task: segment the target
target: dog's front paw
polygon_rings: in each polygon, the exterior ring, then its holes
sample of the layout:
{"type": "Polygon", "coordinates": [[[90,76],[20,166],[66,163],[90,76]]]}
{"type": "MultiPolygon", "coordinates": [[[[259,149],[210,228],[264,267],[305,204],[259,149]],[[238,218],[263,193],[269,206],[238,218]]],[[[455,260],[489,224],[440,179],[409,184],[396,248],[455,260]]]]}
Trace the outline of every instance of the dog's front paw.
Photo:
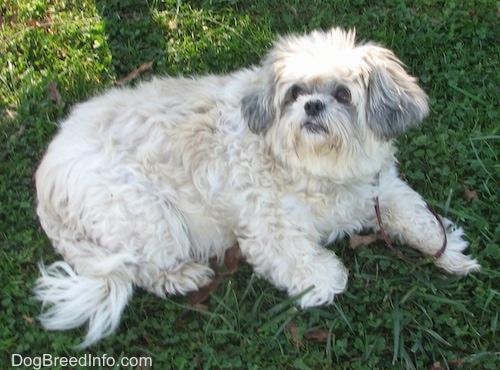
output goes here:
{"type": "Polygon", "coordinates": [[[442,220],[446,231],[447,243],[443,254],[436,260],[435,265],[450,273],[462,275],[465,275],[471,272],[479,271],[481,267],[477,261],[470,256],[463,253],[463,252],[468,246],[468,242],[463,239],[464,234],[463,229],[456,226],[449,220],[443,217],[442,220]]]}
{"type": "Polygon", "coordinates": [[[322,305],[332,303],[335,295],[342,293],[346,288],[348,276],[348,271],[342,263],[336,257],[333,253],[325,251],[325,255],[310,261],[310,265],[306,266],[298,266],[295,275],[295,286],[288,291],[291,296],[299,294],[312,287],[313,288],[299,299],[299,305],[304,308],[322,305]]]}

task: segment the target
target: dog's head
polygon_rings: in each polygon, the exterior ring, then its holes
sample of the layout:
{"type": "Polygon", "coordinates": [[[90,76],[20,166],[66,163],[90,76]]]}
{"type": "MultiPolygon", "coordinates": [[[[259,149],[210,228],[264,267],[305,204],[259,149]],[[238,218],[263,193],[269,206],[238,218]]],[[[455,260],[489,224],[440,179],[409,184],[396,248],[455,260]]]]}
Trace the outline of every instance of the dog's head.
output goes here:
{"type": "Polygon", "coordinates": [[[340,182],[351,178],[370,176],[377,172],[387,156],[392,154],[392,139],[401,134],[408,128],[421,122],[428,113],[427,96],[417,84],[416,79],[407,74],[399,61],[391,51],[371,43],[355,45],[355,32],[347,32],[337,28],[326,32],[316,31],[304,36],[288,36],[278,40],[257,71],[257,82],[242,100],[242,112],[252,132],[264,135],[274,155],[282,161],[316,175],[325,176],[340,182]]]}

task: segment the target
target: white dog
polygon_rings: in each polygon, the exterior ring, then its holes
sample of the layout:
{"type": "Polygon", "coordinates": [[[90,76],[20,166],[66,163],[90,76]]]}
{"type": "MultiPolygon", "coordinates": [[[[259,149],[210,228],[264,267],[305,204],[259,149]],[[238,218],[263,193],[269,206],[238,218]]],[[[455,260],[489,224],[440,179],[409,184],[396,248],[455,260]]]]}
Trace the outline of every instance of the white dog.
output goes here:
{"type": "Polygon", "coordinates": [[[346,288],[348,272],[333,252],[321,246],[362,229],[380,230],[429,256],[436,255],[435,264],[449,273],[464,274],[480,269],[478,262],[461,252],[469,245],[462,238],[464,232],[445,219],[431,214],[422,198],[397,176],[394,137],[422,121],[428,113],[427,97],[391,51],[371,43],[355,44],[355,33],[336,29],[280,38],[259,66],[224,76],[155,79],[132,89],[114,89],[74,108],[50,146],[36,173],[39,218],[41,225],[64,260],[42,269],[34,291],[45,308],[40,318],[45,328],[62,331],[88,323],[88,332],[82,348],[113,332],[135,285],[161,296],[196,290],[210,282],[213,274],[208,262],[210,257],[222,258],[226,249],[238,243],[247,262],[252,265],[255,272],[292,296],[314,287],[298,301],[302,308],[329,303],[346,288]],[[380,224],[374,210],[375,199],[380,206],[380,224]]]}

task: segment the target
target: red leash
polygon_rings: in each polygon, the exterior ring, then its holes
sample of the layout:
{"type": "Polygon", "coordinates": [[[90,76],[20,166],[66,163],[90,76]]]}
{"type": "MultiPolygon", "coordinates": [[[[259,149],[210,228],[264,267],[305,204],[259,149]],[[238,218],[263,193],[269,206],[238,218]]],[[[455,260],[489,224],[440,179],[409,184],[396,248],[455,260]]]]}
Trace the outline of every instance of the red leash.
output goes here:
{"type": "MultiPolygon", "coordinates": [[[[424,259],[417,259],[411,258],[402,254],[397,251],[392,242],[387,235],[383,226],[380,211],[379,199],[377,195],[374,200],[375,204],[374,203],[375,211],[376,215],[379,226],[382,239],[390,250],[400,258],[408,262],[415,263],[421,263],[424,259]]],[[[434,216],[438,222],[443,232],[444,238],[443,243],[440,250],[430,257],[437,259],[442,256],[445,251],[447,244],[447,237],[445,228],[443,223],[441,219],[434,209],[427,202],[426,204],[428,209],[434,216]]]]}

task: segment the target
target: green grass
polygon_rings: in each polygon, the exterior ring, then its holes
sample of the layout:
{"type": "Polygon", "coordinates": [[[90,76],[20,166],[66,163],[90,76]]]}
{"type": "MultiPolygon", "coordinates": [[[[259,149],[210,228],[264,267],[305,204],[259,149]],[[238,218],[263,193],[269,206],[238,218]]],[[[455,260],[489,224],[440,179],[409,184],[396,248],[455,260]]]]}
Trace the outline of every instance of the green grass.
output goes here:
{"type": "Polygon", "coordinates": [[[452,368],[499,369],[500,246],[500,87],[498,2],[493,0],[447,1],[419,0],[411,2],[393,1],[265,1],[212,0],[187,2],[171,0],[82,0],[78,1],[0,0],[0,229],[2,293],[0,297],[0,368],[10,367],[10,354],[68,356],[151,356],[155,368],[342,369],[407,369],[452,368]],[[400,139],[399,161],[402,174],[433,206],[465,227],[473,254],[480,260],[484,271],[465,278],[446,275],[433,266],[411,264],[394,258],[381,244],[353,252],[343,241],[334,247],[351,272],[348,289],[332,306],[299,311],[285,295],[252,275],[250,267],[241,264],[237,274],[226,278],[207,303],[206,313],[187,309],[187,297],[174,297],[164,300],[137,290],[125,312],[117,333],[80,354],[73,349],[85,331],[45,332],[34,319],[41,309],[29,292],[38,274],[37,262],[58,260],[40,227],[34,212],[33,173],[60,121],[74,104],[112,85],[146,62],[154,61],[153,68],[142,75],[171,74],[223,73],[258,62],[277,33],[299,32],[336,25],[357,28],[360,39],[374,40],[394,49],[429,94],[432,113],[423,125],[400,139]],[[323,343],[307,340],[307,333],[318,328],[327,334],[323,343]],[[56,81],[61,97],[59,106],[50,98],[48,84],[56,81]],[[478,199],[468,203],[463,196],[463,184],[480,194],[478,199]],[[291,321],[298,327],[294,337],[286,328],[291,321]]]}

